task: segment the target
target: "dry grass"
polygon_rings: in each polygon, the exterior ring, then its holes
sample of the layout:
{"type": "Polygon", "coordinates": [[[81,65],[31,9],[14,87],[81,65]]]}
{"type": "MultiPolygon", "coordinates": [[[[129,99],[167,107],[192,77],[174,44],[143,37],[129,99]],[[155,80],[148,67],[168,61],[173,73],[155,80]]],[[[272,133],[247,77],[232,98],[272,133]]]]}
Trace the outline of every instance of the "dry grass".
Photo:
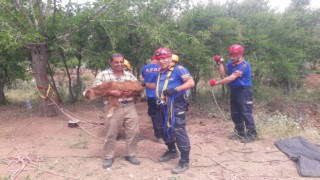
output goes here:
{"type": "Polygon", "coordinates": [[[7,88],[5,88],[5,95],[11,104],[20,105],[26,107],[26,99],[30,99],[33,105],[34,103],[38,104],[39,100],[39,95],[36,86],[35,82],[31,81],[25,81],[20,83],[17,85],[16,86],[9,89],[7,88]]]}
{"type": "MultiPolygon", "coordinates": [[[[275,139],[288,138],[298,136],[303,136],[311,142],[320,146],[320,134],[319,125],[317,125],[317,114],[320,115],[320,111],[318,109],[319,105],[317,105],[318,96],[319,91],[307,91],[300,90],[293,93],[293,96],[285,95],[279,89],[269,88],[259,88],[256,93],[262,93],[258,95],[254,95],[260,99],[255,99],[255,105],[253,114],[256,122],[259,138],[266,139],[275,139]]],[[[230,120],[229,104],[228,100],[221,98],[221,88],[217,88],[198,93],[198,109],[204,113],[208,114],[208,117],[215,117],[219,119],[224,119],[222,113],[230,120]],[[217,105],[218,105],[223,112],[219,112],[217,105]],[[214,102],[214,96],[217,101],[217,104],[214,102]]]]}
{"type": "Polygon", "coordinates": [[[271,113],[260,112],[262,111],[256,113],[255,118],[257,125],[259,133],[261,137],[266,139],[273,138],[281,139],[284,138],[288,138],[298,136],[302,136],[309,140],[311,142],[315,144],[320,145],[320,134],[318,129],[317,128],[309,127],[302,127],[300,122],[299,124],[299,119],[295,119],[279,112],[271,113]]]}

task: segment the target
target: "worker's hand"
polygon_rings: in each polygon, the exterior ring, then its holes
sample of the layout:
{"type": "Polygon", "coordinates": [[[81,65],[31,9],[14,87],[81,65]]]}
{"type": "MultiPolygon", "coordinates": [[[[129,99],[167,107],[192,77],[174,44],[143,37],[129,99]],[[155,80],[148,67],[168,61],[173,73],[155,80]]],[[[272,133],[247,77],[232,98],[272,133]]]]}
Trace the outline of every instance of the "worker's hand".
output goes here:
{"type": "Polygon", "coordinates": [[[170,96],[171,96],[179,92],[177,90],[176,88],[169,88],[167,89],[163,92],[165,94],[163,95],[170,96]]]}
{"type": "Polygon", "coordinates": [[[222,56],[217,55],[215,56],[214,57],[214,61],[216,61],[216,63],[220,64],[221,63],[225,60],[222,58],[220,57],[222,56]]]}
{"type": "Polygon", "coordinates": [[[210,80],[209,83],[211,86],[215,86],[216,85],[216,81],[214,80],[210,80]]]}
{"type": "Polygon", "coordinates": [[[141,86],[146,87],[146,83],[143,79],[141,82],[141,86]]]}
{"type": "Polygon", "coordinates": [[[134,97],[138,95],[139,94],[134,91],[130,90],[125,90],[125,92],[124,90],[122,94],[124,98],[125,97],[134,97]]]}

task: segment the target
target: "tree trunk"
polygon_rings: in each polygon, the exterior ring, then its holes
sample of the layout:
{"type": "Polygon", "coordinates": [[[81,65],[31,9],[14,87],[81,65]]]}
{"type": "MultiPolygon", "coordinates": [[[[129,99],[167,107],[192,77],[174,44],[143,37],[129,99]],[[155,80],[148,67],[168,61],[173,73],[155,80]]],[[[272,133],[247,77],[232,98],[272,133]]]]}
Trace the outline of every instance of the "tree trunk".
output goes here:
{"type": "Polygon", "coordinates": [[[73,93],[72,90],[72,80],[68,65],[67,66],[67,61],[65,55],[65,54],[62,48],[59,48],[60,55],[62,59],[67,75],[68,79],[68,87],[69,91],[70,101],[71,102],[73,103],[75,98],[73,93]]]}
{"type": "Polygon", "coordinates": [[[4,83],[0,81],[0,105],[8,104],[7,103],[7,101],[5,97],[4,90],[4,83]]]}
{"type": "Polygon", "coordinates": [[[57,97],[56,102],[57,103],[60,105],[62,101],[61,102],[61,97],[57,89],[57,88],[53,75],[54,75],[53,70],[52,71],[49,61],[47,65],[48,69],[48,71],[51,78],[51,83],[53,87],[55,92],[56,92],[57,97]]]}
{"type": "Polygon", "coordinates": [[[50,85],[49,80],[47,76],[46,69],[47,63],[50,57],[50,52],[48,48],[46,43],[37,43],[33,44],[30,44],[26,47],[31,51],[32,59],[32,64],[34,76],[40,95],[42,101],[41,104],[41,115],[46,116],[52,117],[57,115],[57,113],[55,110],[55,104],[52,100],[52,97],[50,97],[50,91],[54,91],[55,90],[48,85],[50,85]]]}
{"type": "Polygon", "coordinates": [[[76,74],[76,78],[75,93],[75,102],[76,102],[78,97],[82,90],[82,82],[80,78],[80,72],[82,64],[82,54],[83,50],[82,48],[80,49],[79,50],[76,56],[78,60],[78,64],[76,74]]]}

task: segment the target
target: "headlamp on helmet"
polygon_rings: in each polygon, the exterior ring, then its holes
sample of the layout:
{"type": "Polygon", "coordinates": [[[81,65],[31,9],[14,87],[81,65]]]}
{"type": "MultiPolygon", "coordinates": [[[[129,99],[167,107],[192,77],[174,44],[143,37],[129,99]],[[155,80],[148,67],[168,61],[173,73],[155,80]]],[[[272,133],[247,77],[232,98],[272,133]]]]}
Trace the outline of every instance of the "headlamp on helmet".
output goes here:
{"type": "Polygon", "coordinates": [[[155,50],[153,58],[158,60],[159,59],[170,57],[172,56],[172,55],[171,51],[167,48],[159,48],[155,50]]]}

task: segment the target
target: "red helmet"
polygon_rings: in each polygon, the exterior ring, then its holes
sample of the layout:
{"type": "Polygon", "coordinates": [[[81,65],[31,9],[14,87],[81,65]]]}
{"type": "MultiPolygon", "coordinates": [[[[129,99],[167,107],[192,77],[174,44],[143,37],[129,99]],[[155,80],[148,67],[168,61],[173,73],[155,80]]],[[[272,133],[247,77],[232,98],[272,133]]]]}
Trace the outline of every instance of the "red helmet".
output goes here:
{"type": "Polygon", "coordinates": [[[216,55],[215,54],[214,59],[216,62],[220,62],[221,58],[219,55],[216,55]]]}
{"type": "Polygon", "coordinates": [[[172,57],[172,53],[171,52],[168,48],[162,48],[164,47],[158,49],[157,48],[154,52],[153,58],[155,59],[159,59],[168,57],[172,57]]]}
{"type": "Polygon", "coordinates": [[[239,44],[235,44],[231,46],[228,48],[228,55],[233,57],[241,55],[239,56],[243,56],[244,52],[244,48],[240,45],[239,44]]]}

